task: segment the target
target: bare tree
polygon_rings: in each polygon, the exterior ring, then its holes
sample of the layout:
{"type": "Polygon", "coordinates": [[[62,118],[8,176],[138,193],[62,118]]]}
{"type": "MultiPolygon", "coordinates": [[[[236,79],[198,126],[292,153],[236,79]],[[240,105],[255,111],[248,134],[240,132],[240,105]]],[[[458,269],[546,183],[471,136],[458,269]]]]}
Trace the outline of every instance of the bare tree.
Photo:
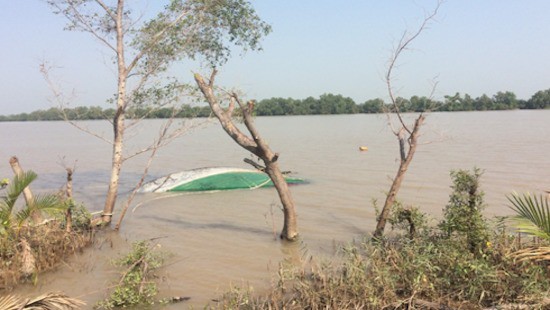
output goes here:
{"type": "Polygon", "coordinates": [[[245,0],[206,1],[202,0],[173,0],[153,19],[147,22],[141,22],[142,16],[135,17],[124,0],[46,0],[55,13],[63,15],[68,19],[67,29],[88,33],[102,44],[112,53],[117,70],[117,91],[112,102],[115,106],[115,114],[111,122],[113,129],[113,139],[103,139],[112,145],[112,165],[102,218],[103,223],[110,223],[116,203],[119,185],[119,178],[124,161],[138,154],[155,149],[156,142],[149,147],[132,155],[124,155],[126,130],[133,124],[126,121],[126,113],[129,107],[155,104],[160,101],[177,102],[188,86],[175,79],[168,79],[164,76],[169,66],[175,62],[200,56],[211,64],[219,64],[225,62],[230,55],[229,43],[248,49],[258,49],[260,38],[270,31],[270,27],[259,19],[251,5],[245,0]]]}
{"type": "Polygon", "coordinates": [[[265,171],[272,181],[276,189],[283,207],[284,223],[280,238],[290,241],[294,241],[298,238],[297,221],[295,210],[294,202],[287,184],[278,164],[279,154],[273,152],[266,142],[261,136],[254,123],[252,116],[254,105],[254,101],[249,101],[246,105],[242,103],[240,99],[236,93],[229,93],[229,105],[227,109],[222,108],[218,99],[214,91],[214,81],[216,74],[216,70],[213,70],[208,83],[204,79],[200,74],[196,73],[194,76],[196,82],[215,115],[220,122],[223,128],[234,141],[242,147],[260,158],[265,163],[265,171]],[[244,123],[250,135],[248,136],[238,129],[234,124],[232,115],[235,109],[235,104],[237,104],[241,111],[243,116],[244,123]]]}
{"type": "MultiPolygon", "coordinates": [[[[409,166],[413,159],[418,143],[419,133],[425,119],[425,115],[421,112],[416,118],[412,126],[406,124],[400,111],[397,98],[396,98],[392,84],[393,78],[393,73],[398,59],[403,52],[407,50],[411,43],[428,27],[429,23],[433,21],[443,1],[438,1],[436,7],[429,15],[425,17],[418,29],[413,34],[405,32],[402,36],[390,59],[385,78],[388,93],[391,101],[390,104],[392,111],[387,111],[388,121],[393,133],[398,140],[400,156],[399,167],[386,198],[384,205],[378,219],[376,228],[374,232],[374,237],[377,238],[382,236],[397,195],[409,166]],[[397,119],[397,127],[391,117],[391,112],[394,113],[397,119]]],[[[432,96],[436,86],[436,84],[432,90],[432,96]]]]}

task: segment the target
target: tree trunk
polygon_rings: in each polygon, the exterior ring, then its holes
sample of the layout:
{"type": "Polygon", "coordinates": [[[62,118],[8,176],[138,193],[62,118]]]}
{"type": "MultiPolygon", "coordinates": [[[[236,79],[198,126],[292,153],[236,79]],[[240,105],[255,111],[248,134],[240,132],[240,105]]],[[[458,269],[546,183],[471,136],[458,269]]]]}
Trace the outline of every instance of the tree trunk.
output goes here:
{"type": "Polygon", "coordinates": [[[124,115],[122,112],[118,112],[114,120],[114,135],[115,137],[113,147],[112,160],[111,175],[104,208],[102,215],[102,222],[106,224],[111,222],[112,217],[117,198],[120,172],[122,166],[123,156],[122,152],[123,148],[124,120],[124,115]]]}
{"type": "MultiPolygon", "coordinates": [[[[394,94],[392,84],[392,75],[399,57],[408,47],[426,28],[429,22],[434,19],[438,11],[442,1],[438,1],[436,6],[432,13],[425,17],[419,28],[415,32],[409,35],[406,31],[402,36],[389,61],[389,65],[385,77],[387,89],[391,102],[392,108],[399,121],[400,131],[395,131],[388,112],[388,120],[394,134],[398,138],[400,153],[400,165],[387,196],[383,209],[378,219],[376,228],[373,237],[378,238],[382,236],[389,216],[407,169],[413,158],[416,150],[419,130],[423,123],[425,116],[421,113],[415,121],[412,132],[403,120],[396,97],[394,94]],[[405,148],[408,143],[408,152],[405,148]]],[[[434,84],[433,93],[437,84],[434,84]]]]}
{"type": "Polygon", "coordinates": [[[298,236],[297,221],[294,203],[289,189],[284,177],[279,168],[277,162],[269,162],[263,161],[266,165],[266,172],[269,176],[274,184],[283,207],[284,221],[283,228],[280,236],[283,239],[291,241],[296,240],[298,236]]]}
{"type": "Polygon", "coordinates": [[[373,237],[378,238],[382,236],[393,206],[396,200],[397,194],[400,188],[406,172],[415,154],[420,127],[421,127],[425,117],[421,114],[416,120],[412,131],[408,139],[409,147],[408,153],[405,149],[406,146],[405,130],[401,130],[399,133],[398,138],[400,149],[400,165],[396,175],[393,181],[385,201],[384,206],[379,216],[376,228],[373,237]]]}
{"type": "Polygon", "coordinates": [[[113,124],[114,138],[113,143],[112,164],[110,180],[104,208],[101,219],[104,224],[108,224],[111,222],[113,213],[115,206],[118,193],[119,178],[123,160],[123,139],[125,130],[125,126],[126,94],[126,84],[128,73],[125,63],[124,52],[124,31],[123,27],[124,5],[124,0],[118,0],[116,18],[117,50],[118,80],[117,105],[117,111],[114,117],[113,124]]]}
{"type": "Polygon", "coordinates": [[[231,94],[231,101],[227,111],[221,108],[220,104],[213,91],[213,82],[217,71],[213,70],[209,83],[205,82],[201,75],[195,73],[195,80],[200,89],[223,128],[232,139],[243,148],[251,152],[262,159],[266,168],[266,172],[272,181],[278,193],[283,208],[284,218],[284,225],[281,234],[281,238],[290,241],[294,241],[298,239],[297,221],[294,203],[290,191],[282,173],[278,166],[277,162],[279,155],[273,152],[268,145],[262,138],[256,128],[252,118],[253,102],[249,102],[246,107],[241,103],[235,94],[231,94]],[[234,125],[231,114],[236,101],[242,110],[245,125],[250,133],[251,137],[247,136],[234,125]]]}
{"type": "MultiPolygon", "coordinates": [[[[12,156],[9,162],[15,175],[19,176],[23,175],[24,171],[21,167],[19,163],[18,159],[16,156],[12,156]]],[[[23,191],[24,198],[26,202],[26,204],[31,210],[34,203],[34,197],[29,187],[26,187],[23,191]]],[[[42,221],[43,218],[39,212],[33,211],[31,214],[32,219],[34,223],[38,223],[42,221]]]]}
{"type": "Polygon", "coordinates": [[[74,205],[74,203],[72,199],[72,177],[73,171],[70,167],[66,169],[67,173],[66,195],[66,197],[69,202],[69,206],[67,207],[66,214],[66,232],[71,232],[72,228],[72,209],[74,205]]]}

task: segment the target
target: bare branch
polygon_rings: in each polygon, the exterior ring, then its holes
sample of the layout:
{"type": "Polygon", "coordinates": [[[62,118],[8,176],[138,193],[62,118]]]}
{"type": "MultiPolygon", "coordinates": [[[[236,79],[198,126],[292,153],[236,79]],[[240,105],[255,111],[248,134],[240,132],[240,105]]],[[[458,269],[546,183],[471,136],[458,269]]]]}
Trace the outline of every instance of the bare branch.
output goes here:
{"type": "Polygon", "coordinates": [[[207,122],[202,122],[198,124],[189,124],[187,123],[173,131],[169,131],[175,119],[172,117],[163,124],[155,141],[148,147],[124,158],[123,161],[127,160],[134,157],[147,152],[151,151],[139,181],[137,182],[130,195],[127,199],[122,209],[121,215],[115,227],[115,230],[119,230],[123,219],[127,211],[139,189],[143,184],[156,154],[160,149],[170,143],[175,139],[195,128],[200,127],[207,122]]]}
{"type": "Polygon", "coordinates": [[[171,119],[165,123],[161,130],[157,139],[150,149],[151,153],[148,159],[140,179],[132,191],[125,203],[118,221],[115,227],[115,230],[119,230],[127,210],[145,179],[148,174],[148,171],[158,150],[162,147],[166,137],[168,134],[169,127],[171,126],[173,119],[171,119]]]}
{"type": "Polygon", "coordinates": [[[213,70],[210,81],[207,85],[203,78],[200,74],[196,73],[194,75],[195,80],[201,91],[210,105],[213,112],[217,116],[221,123],[225,131],[229,134],[231,138],[244,148],[248,150],[253,153],[257,153],[257,148],[258,146],[255,141],[240,131],[234,124],[231,118],[227,116],[225,112],[220,106],[218,100],[214,94],[213,89],[211,85],[216,74],[213,70]]]}
{"type": "Polygon", "coordinates": [[[435,92],[439,83],[438,78],[438,76],[437,76],[432,79],[432,87],[430,93],[430,95],[428,97],[430,100],[433,99],[435,92]]]}
{"type": "Polygon", "coordinates": [[[205,124],[207,122],[203,122],[196,124],[190,124],[187,122],[183,125],[172,131],[167,130],[172,126],[174,120],[173,116],[163,124],[162,129],[163,134],[158,136],[156,140],[152,144],[129,155],[126,155],[121,161],[125,161],[147,152],[154,150],[156,148],[161,148],[167,145],[177,138],[188,132],[193,129],[197,128],[205,124]]]}
{"type": "Polygon", "coordinates": [[[404,134],[405,129],[402,127],[398,134],[399,145],[401,162],[404,162],[406,159],[405,140],[405,132],[404,134]]]}
{"type": "MultiPolygon", "coordinates": [[[[391,111],[387,111],[388,122],[399,143],[400,159],[400,164],[387,196],[382,210],[377,220],[376,228],[373,234],[375,238],[381,237],[385,228],[386,223],[396,199],[396,197],[409,166],[414,156],[418,143],[419,131],[426,117],[421,112],[415,120],[412,130],[408,128],[403,119],[393,90],[392,81],[392,74],[399,56],[406,50],[410,43],[416,39],[426,28],[429,22],[434,19],[442,2],[440,0],[431,14],[426,17],[420,27],[409,37],[406,31],[402,37],[390,60],[386,76],[386,84],[391,103],[399,121],[400,129],[396,130],[393,126],[391,118],[391,111]]],[[[435,82],[430,96],[434,94],[436,84],[435,82]]]]}
{"type": "Polygon", "coordinates": [[[227,117],[232,117],[233,112],[235,107],[235,98],[231,96],[230,99],[230,101],[228,107],[226,111],[226,114],[229,116],[227,117]]]}
{"type": "Polygon", "coordinates": [[[216,68],[213,68],[211,73],[210,76],[208,86],[211,88],[215,87],[214,86],[215,76],[216,78],[217,72],[216,68]]]}
{"type": "Polygon", "coordinates": [[[51,66],[46,62],[42,62],[40,65],[40,71],[48,85],[49,88],[52,93],[53,99],[48,99],[51,101],[58,107],[63,116],[64,120],[74,127],[95,137],[107,143],[112,145],[113,141],[85,127],[70,119],[66,112],[66,108],[68,103],[58,85],[53,82],[50,75],[51,66]]]}
{"type": "Polygon", "coordinates": [[[247,163],[252,166],[256,169],[260,171],[265,171],[266,167],[261,165],[257,163],[251,159],[247,158],[245,158],[242,160],[246,163],[247,163]]]}
{"type": "Polygon", "coordinates": [[[117,18],[116,16],[116,12],[114,12],[101,0],[95,0],[105,11],[115,23],[117,18]]]}
{"type": "MultiPolygon", "coordinates": [[[[392,81],[392,77],[393,71],[396,66],[396,62],[403,51],[407,50],[409,45],[424,31],[432,20],[434,20],[443,1],[439,0],[436,5],[435,9],[425,18],[417,30],[413,33],[409,35],[409,32],[404,32],[392,56],[389,61],[388,69],[385,77],[386,83],[387,88],[390,99],[396,114],[401,125],[409,134],[413,134],[411,131],[405,123],[401,115],[400,110],[397,104],[393,89],[392,81]]],[[[434,93],[435,87],[432,90],[432,94],[434,93]]]]}
{"type": "MultiPolygon", "coordinates": [[[[253,139],[257,146],[261,149],[266,149],[268,148],[267,144],[261,137],[254,123],[251,113],[251,108],[244,106],[238,97],[236,93],[232,93],[231,97],[232,96],[238,104],[241,110],[244,119],[244,123],[251,135],[253,139]]],[[[276,161],[279,154],[275,154],[268,160],[276,161]]]]}
{"type": "MultiPolygon", "coordinates": [[[[89,33],[101,42],[110,49],[116,52],[116,47],[109,42],[105,37],[101,35],[94,29],[89,20],[84,16],[80,12],[76,7],[75,3],[71,1],[67,1],[67,10],[64,9],[54,1],[49,1],[49,4],[55,8],[67,18],[71,22],[76,23],[81,26],[82,30],[89,33]]],[[[112,11],[109,10],[105,10],[108,14],[112,11]]],[[[101,6],[100,0],[96,0],[101,6]]]]}

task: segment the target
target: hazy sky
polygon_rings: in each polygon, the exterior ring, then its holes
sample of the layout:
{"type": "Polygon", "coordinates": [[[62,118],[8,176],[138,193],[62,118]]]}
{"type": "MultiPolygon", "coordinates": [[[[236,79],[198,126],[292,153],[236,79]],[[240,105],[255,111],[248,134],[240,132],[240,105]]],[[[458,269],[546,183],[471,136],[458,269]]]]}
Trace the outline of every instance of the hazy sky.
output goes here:
{"type": "MultiPolygon", "coordinates": [[[[220,70],[219,81],[223,86],[241,88],[249,98],[291,97],[297,99],[329,93],[340,94],[351,97],[358,103],[378,97],[387,98],[383,76],[393,47],[406,29],[414,30],[435,4],[435,0],[259,0],[251,1],[261,17],[273,26],[273,31],[263,42],[264,51],[247,53],[241,56],[237,50],[232,59],[220,70]]],[[[537,91],[550,88],[550,0],[448,0],[442,6],[436,22],[415,41],[411,50],[400,59],[395,81],[399,95],[407,98],[413,95],[429,95],[434,76],[439,82],[435,96],[439,99],[446,95],[462,92],[476,97],[485,93],[491,96],[499,91],[513,91],[520,99],[527,99],[537,91]]],[[[65,19],[52,13],[45,2],[38,0],[1,0],[0,21],[0,58],[2,62],[0,73],[0,114],[10,114],[50,108],[51,93],[39,71],[39,64],[44,60],[56,65],[55,80],[69,92],[74,90],[76,95],[72,105],[100,105],[106,108],[105,100],[113,95],[116,85],[116,78],[111,56],[101,44],[86,33],[64,31],[65,19]]],[[[191,70],[202,72],[198,63],[186,63],[173,70],[183,79],[191,81],[191,70]]],[[[127,0],[128,4],[139,2],[151,13],[167,1],[153,0],[127,0]]]]}

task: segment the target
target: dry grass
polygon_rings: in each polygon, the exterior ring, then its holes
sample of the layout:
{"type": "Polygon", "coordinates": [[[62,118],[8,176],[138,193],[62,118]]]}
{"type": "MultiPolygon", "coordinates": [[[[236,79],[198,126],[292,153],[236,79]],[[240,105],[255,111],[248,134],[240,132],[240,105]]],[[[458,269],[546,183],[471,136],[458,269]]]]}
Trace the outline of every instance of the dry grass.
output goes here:
{"type": "Polygon", "coordinates": [[[545,262],[550,265],[550,246],[534,246],[532,247],[528,247],[524,249],[519,250],[513,254],[517,260],[521,262],[530,260],[537,262],[545,262]]]}
{"type": "Polygon", "coordinates": [[[78,252],[91,243],[92,239],[92,232],[84,230],[72,232],[66,232],[63,226],[56,221],[52,221],[43,225],[32,227],[23,227],[19,230],[10,232],[9,234],[0,238],[0,292],[12,288],[19,283],[32,280],[37,273],[54,268],[57,264],[70,255],[78,252]]]}

